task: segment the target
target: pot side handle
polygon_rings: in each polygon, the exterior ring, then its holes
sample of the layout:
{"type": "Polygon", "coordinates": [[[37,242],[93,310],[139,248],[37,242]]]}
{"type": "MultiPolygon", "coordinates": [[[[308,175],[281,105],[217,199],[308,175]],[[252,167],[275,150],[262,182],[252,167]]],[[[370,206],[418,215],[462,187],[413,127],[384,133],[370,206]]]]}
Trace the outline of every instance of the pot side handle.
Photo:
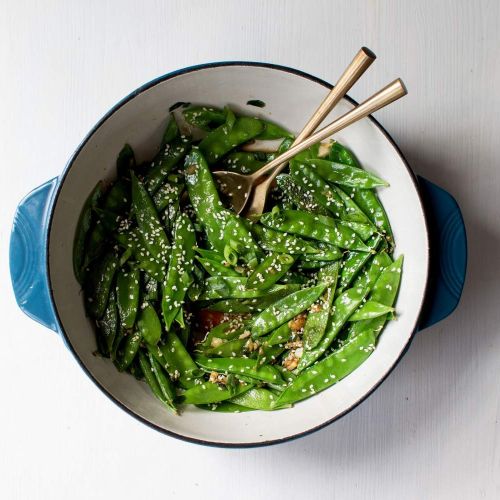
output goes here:
{"type": "Polygon", "coordinates": [[[49,220],[49,214],[58,178],[54,178],[29,193],[19,204],[15,212],[10,241],[10,274],[15,297],[20,309],[31,318],[54,331],[58,332],[58,324],[49,292],[46,261],[47,253],[47,235],[49,220]]]}
{"type": "Polygon", "coordinates": [[[461,211],[455,199],[446,191],[424,178],[418,177],[420,191],[423,197],[429,230],[431,252],[430,257],[429,284],[423,310],[419,321],[418,330],[422,330],[442,320],[452,313],[459,303],[466,275],[467,253],[466,231],[461,211]]]}

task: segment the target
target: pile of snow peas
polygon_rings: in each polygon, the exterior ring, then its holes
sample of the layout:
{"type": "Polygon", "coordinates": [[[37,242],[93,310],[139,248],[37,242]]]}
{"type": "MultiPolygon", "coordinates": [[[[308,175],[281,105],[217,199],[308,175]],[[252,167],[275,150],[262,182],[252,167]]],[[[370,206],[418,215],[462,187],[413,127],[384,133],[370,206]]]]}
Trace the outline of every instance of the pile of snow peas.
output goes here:
{"type": "Polygon", "coordinates": [[[110,359],[118,369],[146,382],[155,396],[175,414],[188,403],[210,411],[234,412],[284,409],[323,390],[347,376],[370,356],[386,323],[393,318],[404,257],[393,259],[394,241],[390,223],[375,190],[389,186],[384,180],[363,169],[351,151],[334,141],[314,146],[296,156],[276,179],[265,213],[251,220],[237,215],[229,207],[223,187],[217,185],[211,173],[216,168],[251,173],[293,144],[293,134],[276,124],[254,116],[236,116],[231,109],[186,105],[171,113],[155,158],[139,164],[129,144],[118,153],[114,183],[99,182],[86,200],[76,229],[73,258],[75,276],[83,287],[86,311],[96,326],[97,354],[110,359]],[[278,147],[264,147],[270,139],[278,147]]]}

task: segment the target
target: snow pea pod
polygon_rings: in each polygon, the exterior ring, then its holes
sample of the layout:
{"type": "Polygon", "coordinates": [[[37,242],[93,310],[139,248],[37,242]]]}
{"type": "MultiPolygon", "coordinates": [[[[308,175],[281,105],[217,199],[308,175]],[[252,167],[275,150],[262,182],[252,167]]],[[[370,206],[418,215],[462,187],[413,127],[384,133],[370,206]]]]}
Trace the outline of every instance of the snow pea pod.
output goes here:
{"type": "Polygon", "coordinates": [[[309,366],[321,357],[331,345],[343,326],[358,307],[366,296],[368,295],[369,289],[350,288],[336,298],[333,305],[332,314],[325,332],[321,340],[317,346],[309,351],[305,351],[299,362],[297,369],[300,372],[309,366]]]}
{"type": "Polygon", "coordinates": [[[357,167],[322,159],[309,159],[304,162],[313,169],[325,180],[329,182],[359,189],[372,189],[376,187],[389,185],[387,182],[371,173],[357,167]]]}
{"type": "MultiPolygon", "coordinates": [[[[389,307],[393,307],[396,298],[400,283],[403,260],[403,256],[400,257],[384,269],[380,274],[369,296],[369,301],[374,301],[389,307]]],[[[348,339],[354,337],[367,329],[374,332],[375,338],[377,338],[382,330],[385,324],[392,314],[390,313],[376,318],[352,323],[348,331],[348,339]]]]}
{"type": "Polygon", "coordinates": [[[149,303],[144,304],[138,314],[137,321],[137,328],[142,337],[148,344],[155,345],[157,344],[161,337],[162,332],[162,328],[160,320],[156,311],[149,303]]]}
{"type": "Polygon", "coordinates": [[[186,121],[190,124],[206,131],[210,131],[215,128],[225,123],[226,119],[226,113],[221,109],[204,106],[192,106],[182,111],[182,113],[186,121]]]}
{"type": "MultiPolygon", "coordinates": [[[[340,274],[339,285],[338,290],[339,292],[347,288],[352,281],[370,258],[373,254],[369,252],[349,252],[342,264],[342,268],[340,274]]],[[[382,239],[381,235],[375,235],[365,243],[373,250],[376,250],[380,244],[382,239]]]]}
{"type": "Polygon", "coordinates": [[[275,329],[282,324],[296,316],[310,307],[321,295],[326,288],[326,284],[321,284],[301,290],[279,300],[253,318],[251,327],[252,337],[257,338],[275,329]]]}
{"type": "MultiPolygon", "coordinates": [[[[266,411],[279,409],[276,405],[278,398],[274,393],[267,389],[260,387],[254,387],[240,395],[238,395],[230,399],[231,402],[241,406],[253,409],[266,411]]],[[[287,406],[280,406],[281,409],[287,406]]]]}
{"type": "Polygon", "coordinates": [[[194,259],[195,252],[194,248],[196,244],[195,231],[188,216],[184,214],[180,214],[175,223],[174,239],[172,247],[172,251],[165,281],[162,285],[162,309],[163,317],[167,331],[169,331],[173,322],[182,306],[184,302],[186,292],[193,280],[190,270],[194,259]]]}
{"type": "Polygon", "coordinates": [[[261,296],[240,300],[242,299],[228,299],[219,301],[210,305],[209,309],[213,311],[217,311],[225,313],[235,313],[239,314],[244,313],[250,313],[264,310],[278,300],[289,295],[294,292],[298,291],[301,287],[301,283],[287,283],[267,290],[261,296]]]}
{"type": "Polygon", "coordinates": [[[222,165],[224,169],[244,174],[249,174],[258,170],[266,164],[269,160],[269,156],[267,153],[257,152],[235,151],[225,156],[222,160],[222,165]]]}
{"type": "Polygon", "coordinates": [[[139,350],[142,337],[139,332],[133,332],[125,338],[123,345],[120,349],[119,354],[122,354],[118,360],[114,362],[119,371],[123,371],[128,368],[136,356],[139,350]]]}
{"type": "Polygon", "coordinates": [[[111,290],[109,297],[108,303],[104,314],[102,318],[98,323],[99,328],[99,332],[103,337],[105,349],[105,355],[109,356],[112,351],[114,342],[118,329],[118,317],[116,299],[115,293],[111,290]]]}
{"type": "Polygon", "coordinates": [[[375,347],[375,337],[372,331],[366,329],[356,337],[346,343],[327,357],[300,373],[283,392],[277,400],[276,405],[292,404],[307,398],[326,389],[339,381],[351,373],[363,363],[373,351],[375,347]]]}
{"type": "Polygon", "coordinates": [[[132,148],[129,144],[125,144],[119,153],[117,159],[116,164],[117,174],[119,178],[130,178],[130,171],[136,167],[136,162],[134,152],[132,148]]]}
{"type": "Polygon", "coordinates": [[[227,276],[238,277],[242,275],[236,271],[231,267],[220,262],[219,261],[201,257],[196,255],[196,260],[200,263],[207,273],[212,276],[227,276]]]}
{"type": "Polygon", "coordinates": [[[347,215],[345,209],[344,204],[335,189],[328,184],[316,171],[306,164],[295,160],[290,163],[290,174],[295,182],[305,190],[308,191],[318,204],[338,218],[346,219],[347,215]]]}
{"type": "Polygon", "coordinates": [[[229,320],[221,323],[210,329],[205,338],[201,344],[206,347],[212,347],[221,343],[236,339],[244,332],[245,323],[240,320],[229,320]]]}
{"type": "Polygon", "coordinates": [[[103,210],[119,215],[125,215],[130,211],[131,193],[130,181],[127,179],[118,179],[112,186],[106,194],[102,206],[103,210]]]}
{"type": "MultiPolygon", "coordinates": [[[[138,361],[146,382],[156,398],[160,400],[165,406],[175,413],[176,413],[176,409],[171,400],[165,396],[164,389],[167,387],[161,385],[160,380],[165,383],[168,379],[162,373],[163,377],[159,380],[156,374],[155,367],[151,364],[152,359],[147,357],[141,350],[138,354],[138,361]]],[[[161,368],[157,364],[156,366],[161,370],[161,368]]]]}
{"type": "Polygon", "coordinates": [[[319,249],[306,240],[300,238],[292,234],[288,234],[265,227],[255,223],[252,227],[253,234],[255,234],[261,246],[266,250],[272,252],[292,254],[290,255],[316,254],[321,253],[319,249]]]}
{"type": "Polygon", "coordinates": [[[295,258],[287,254],[277,253],[270,253],[254,270],[247,279],[246,288],[255,288],[261,290],[266,290],[276,283],[294,264],[295,258]]]}
{"type": "Polygon", "coordinates": [[[246,376],[254,379],[281,385],[284,383],[280,373],[271,365],[267,365],[259,366],[257,360],[242,358],[209,358],[202,356],[195,356],[196,363],[203,369],[210,372],[213,371],[224,373],[228,373],[240,376],[246,376]]]}
{"type": "Polygon", "coordinates": [[[366,246],[360,238],[350,228],[340,225],[336,225],[334,219],[301,211],[291,210],[283,210],[278,213],[266,213],[261,216],[260,221],[265,226],[278,231],[291,233],[327,243],[346,249],[364,251],[370,251],[370,248],[366,246]],[[328,225],[323,222],[328,219],[331,221],[328,225]]]}
{"type": "Polygon", "coordinates": [[[117,275],[116,284],[116,290],[118,310],[119,314],[121,327],[125,329],[131,329],[134,325],[138,310],[139,302],[139,294],[140,288],[139,284],[140,276],[140,271],[137,269],[131,269],[127,271],[121,268],[117,275]]]}
{"type": "Polygon", "coordinates": [[[357,234],[361,239],[361,240],[365,241],[374,235],[376,231],[375,227],[371,224],[362,223],[358,222],[341,220],[338,223],[338,224],[349,228],[357,234]]]}
{"type": "Polygon", "coordinates": [[[284,324],[280,326],[270,333],[267,337],[263,338],[264,345],[273,346],[281,344],[284,344],[290,340],[292,336],[292,331],[288,323],[284,323],[284,324]]]}
{"type": "Polygon", "coordinates": [[[381,316],[386,315],[394,312],[394,308],[380,303],[372,300],[369,300],[361,306],[350,316],[349,320],[350,322],[366,320],[372,319],[381,316]]]}
{"type": "Polygon", "coordinates": [[[86,308],[89,315],[95,319],[100,319],[104,314],[107,304],[109,295],[118,264],[118,259],[113,251],[109,251],[104,257],[94,264],[90,270],[85,285],[87,299],[86,304],[86,308]]]}
{"type": "Polygon", "coordinates": [[[214,347],[206,348],[202,350],[202,355],[209,357],[221,357],[228,358],[233,357],[242,356],[244,349],[246,342],[247,344],[248,339],[238,339],[230,340],[214,347]]]}
{"type": "Polygon", "coordinates": [[[153,257],[161,262],[168,262],[168,252],[170,248],[169,241],[166,235],[159,218],[154,204],[145,187],[137,178],[133,173],[132,175],[132,201],[135,215],[140,232],[144,240],[144,244],[153,257]]]}
{"type": "Polygon", "coordinates": [[[208,404],[217,403],[229,399],[250,389],[253,385],[243,383],[234,388],[227,388],[222,385],[210,382],[203,382],[205,383],[198,384],[190,388],[177,398],[177,402],[185,404],[208,404]]]}
{"type": "Polygon", "coordinates": [[[265,290],[254,288],[247,288],[247,277],[217,276],[210,276],[205,281],[205,289],[198,299],[201,300],[209,300],[229,298],[235,298],[239,299],[263,297],[270,293],[278,292],[286,287],[286,285],[272,285],[269,289],[265,290]]]}
{"type": "Polygon", "coordinates": [[[174,203],[179,200],[181,193],[184,189],[184,185],[175,183],[166,182],[161,185],[157,190],[153,196],[153,200],[155,207],[158,212],[161,212],[166,209],[169,205],[174,203]]]}
{"type": "Polygon", "coordinates": [[[389,220],[385,211],[376,194],[370,190],[357,190],[353,189],[350,193],[352,195],[352,199],[371,221],[386,237],[390,241],[392,246],[394,244],[392,231],[389,220]]]}
{"type": "Polygon", "coordinates": [[[254,138],[260,134],[264,129],[264,124],[255,118],[245,117],[238,117],[232,126],[227,122],[212,131],[200,142],[199,147],[201,151],[210,165],[215,163],[220,158],[237,146],[254,138]]]}
{"type": "Polygon", "coordinates": [[[331,261],[335,261],[340,259],[343,257],[343,253],[338,247],[324,243],[318,242],[316,245],[320,253],[312,254],[304,254],[299,258],[303,261],[324,261],[322,262],[331,261]]]}
{"type": "MultiPolygon", "coordinates": [[[[177,410],[175,406],[174,401],[176,394],[175,388],[172,382],[168,376],[164,372],[160,364],[150,352],[147,352],[147,358],[151,367],[150,369],[153,373],[159,386],[162,398],[167,407],[177,414],[177,410]]],[[[140,351],[139,357],[139,361],[141,361],[141,356],[145,356],[140,351]]]]}
{"type": "Polygon", "coordinates": [[[151,164],[151,168],[145,178],[145,185],[149,194],[153,196],[158,189],[163,183],[175,165],[177,165],[185,156],[190,149],[191,145],[191,141],[186,136],[180,135],[175,119],[172,117],[168,125],[165,133],[166,139],[155,159],[151,164]]]}
{"type": "Polygon", "coordinates": [[[279,174],[276,178],[276,182],[286,201],[290,204],[294,205],[296,208],[304,211],[326,215],[330,214],[329,210],[321,206],[315,198],[313,197],[311,192],[297,183],[291,175],[287,174],[279,174]]]}
{"type": "Polygon", "coordinates": [[[243,412],[254,411],[250,408],[244,407],[231,402],[226,400],[219,403],[210,404],[204,405],[197,405],[199,408],[210,411],[214,412],[227,413],[239,413],[243,412]]]}
{"type": "Polygon", "coordinates": [[[345,213],[344,220],[355,223],[361,223],[369,225],[373,225],[370,219],[356,203],[353,199],[344,192],[341,188],[337,186],[333,186],[333,188],[336,192],[344,204],[345,208],[345,213]]]}
{"type": "Polygon", "coordinates": [[[284,138],[289,138],[293,139],[294,135],[286,129],[275,123],[271,122],[267,120],[259,119],[263,126],[263,130],[255,137],[255,139],[262,140],[272,140],[284,138]]]}
{"type": "Polygon", "coordinates": [[[325,283],[327,287],[324,292],[319,301],[309,313],[304,326],[303,339],[305,349],[310,350],[317,346],[324,334],[327,327],[339,274],[340,262],[335,262],[322,268],[318,274],[318,282],[325,283]]]}
{"type": "Polygon", "coordinates": [[[86,246],[86,240],[91,226],[92,218],[92,214],[103,194],[103,183],[99,181],[86,200],[79,217],[75,234],[73,246],[73,267],[75,276],[81,285],[84,283],[85,269],[88,264],[88,256],[86,246]]]}
{"type": "Polygon", "coordinates": [[[197,380],[201,374],[199,369],[184,345],[177,335],[172,330],[165,337],[164,345],[147,345],[148,349],[155,358],[167,372],[173,380],[177,380],[182,387],[187,388],[194,386],[197,380]]]}
{"type": "Polygon", "coordinates": [[[352,283],[352,287],[357,288],[362,287],[366,287],[370,289],[374,286],[381,272],[388,266],[392,264],[392,260],[384,250],[372,257],[372,260],[365,265],[366,269],[361,271],[352,283]]]}

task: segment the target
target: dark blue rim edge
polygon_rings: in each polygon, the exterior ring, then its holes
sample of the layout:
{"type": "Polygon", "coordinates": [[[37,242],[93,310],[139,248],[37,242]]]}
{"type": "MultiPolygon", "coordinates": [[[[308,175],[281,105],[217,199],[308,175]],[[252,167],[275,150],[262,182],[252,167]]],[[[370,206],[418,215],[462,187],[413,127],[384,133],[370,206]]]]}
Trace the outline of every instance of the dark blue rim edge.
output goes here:
{"type": "MultiPolygon", "coordinates": [[[[67,174],[80,152],[93,135],[109,117],[125,104],[143,92],[160,83],[181,75],[209,68],[229,66],[239,66],[262,67],[290,73],[308,79],[329,89],[333,87],[330,83],[302,71],[284,66],[271,63],[244,61],[221,61],[196,65],[176,70],[154,79],[136,89],[110,109],[93,127],[79,145],[70,158],[60,176],[60,181],[53,196],[48,224],[46,245],[47,245],[46,262],[49,293],[54,309],[60,332],[63,336],[65,343],[82,369],[100,390],[111,400],[131,416],[155,430],[172,437],[191,443],[220,448],[251,448],[274,445],[293,440],[306,436],[327,426],[349,413],[370,396],[381,385],[397,366],[408,350],[417,332],[417,327],[428,290],[428,268],[426,274],[425,288],[419,308],[419,313],[412,330],[411,336],[395,362],[375,385],[355,403],[341,413],[321,424],[305,431],[283,438],[253,443],[218,443],[184,436],[162,428],[132,411],[116,398],[98,382],[85,366],[74,349],[68,336],[64,330],[54,298],[50,270],[50,237],[53,219],[53,209],[56,205],[67,174]]],[[[400,157],[408,172],[417,192],[421,209],[424,214],[424,222],[428,245],[427,250],[428,262],[430,256],[428,224],[426,220],[424,204],[420,193],[418,180],[400,149],[390,135],[378,121],[370,115],[368,117],[381,131],[400,157]]],[[[346,95],[345,98],[354,105],[359,105],[355,100],[346,95]]]]}

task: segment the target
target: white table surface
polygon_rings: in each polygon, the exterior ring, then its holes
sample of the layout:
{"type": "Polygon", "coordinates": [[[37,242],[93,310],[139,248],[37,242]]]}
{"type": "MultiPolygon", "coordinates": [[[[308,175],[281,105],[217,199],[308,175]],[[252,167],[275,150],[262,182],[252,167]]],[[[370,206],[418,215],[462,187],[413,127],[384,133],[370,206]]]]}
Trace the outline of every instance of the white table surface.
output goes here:
{"type": "Polygon", "coordinates": [[[0,139],[1,177],[0,230],[1,335],[0,362],[0,499],[196,498],[303,498],[398,499],[500,499],[500,263],[500,1],[486,1],[294,1],[209,1],[3,0],[0,12],[0,139]],[[17,203],[29,190],[61,172],[67,158],[92,125],[118,100],[144,82],[176,68],[216,60],[259,60],[294,66],[332,82],[362,44],[372,48],[380,58],[350,94],[357,100],[399,75],[408,85],[410,96],[376,115],[400,145],[414,169],[453,193],[462,207],[468,231],[469,249],[468,277],[460,306],[451,317],[417,336],[406,357],[379,390],[348,416],[319,432],[293,442],[261,449],[233,450],[202,447],[166,437],[137,422],[109,401],[86,377],[57,336],[24,316],[14,303],[8,270],[8,243],[12,217],[17,203]]]}

